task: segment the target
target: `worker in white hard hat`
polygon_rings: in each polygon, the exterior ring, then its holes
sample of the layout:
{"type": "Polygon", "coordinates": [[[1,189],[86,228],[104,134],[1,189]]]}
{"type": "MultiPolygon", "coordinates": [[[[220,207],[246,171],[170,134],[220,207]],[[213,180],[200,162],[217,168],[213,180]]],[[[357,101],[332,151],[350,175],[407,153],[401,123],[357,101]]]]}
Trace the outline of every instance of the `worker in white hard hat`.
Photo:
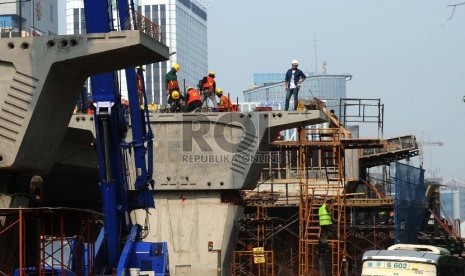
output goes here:
{"type": "Polygon", "coordinates": [[[300,89],[301,85],[306,78],[306,76],[301,70],[297,68],[299,64],[298,60],[295,59],[291,61],[292,68],[290,69],[286,72],[285,81],[285,89],[286,93],[285,106],[285,110],[286,112],[289,108],[289,102],[292,95],[294,96],[294,110],[297,110],[298,100],[298,93],[300,89]]]}

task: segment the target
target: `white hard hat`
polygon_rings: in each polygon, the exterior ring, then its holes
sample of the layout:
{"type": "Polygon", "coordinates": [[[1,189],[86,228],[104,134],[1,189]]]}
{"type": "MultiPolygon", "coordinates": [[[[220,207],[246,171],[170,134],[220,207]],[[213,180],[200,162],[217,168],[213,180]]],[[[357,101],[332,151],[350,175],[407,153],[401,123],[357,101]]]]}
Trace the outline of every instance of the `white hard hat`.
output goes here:
{"type": "Polygon", "coordinates": [[[299,64],[298,60],[294,59],[295,60],[292,60],[291,64],[294,65],[299,65],[299,64]]]}

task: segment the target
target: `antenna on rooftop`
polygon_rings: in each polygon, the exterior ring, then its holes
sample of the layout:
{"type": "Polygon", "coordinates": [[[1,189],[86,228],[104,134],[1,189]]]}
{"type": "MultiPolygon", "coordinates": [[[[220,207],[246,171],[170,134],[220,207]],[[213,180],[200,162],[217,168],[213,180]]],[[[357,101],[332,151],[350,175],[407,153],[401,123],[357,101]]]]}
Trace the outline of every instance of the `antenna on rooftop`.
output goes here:
{"type": "Polygon", "coordinates": [[[315,70],[314,68],[315,72],[314,72],[317,76],[318,72],[318,67],[317,50],[317,41],[318,41],[316,37],[316,35],[314,32],[314,40],[313,38],[314,46],[315,62],[315,70]]]}

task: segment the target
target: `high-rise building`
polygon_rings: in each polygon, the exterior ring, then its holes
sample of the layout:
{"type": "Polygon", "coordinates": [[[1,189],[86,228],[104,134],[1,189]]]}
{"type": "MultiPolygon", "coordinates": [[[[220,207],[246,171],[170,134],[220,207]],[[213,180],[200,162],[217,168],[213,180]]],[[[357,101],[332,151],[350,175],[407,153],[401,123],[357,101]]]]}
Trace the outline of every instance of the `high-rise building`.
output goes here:
{"type": "Polygon", "coordinates": [[[460,219],[461,222],[465,221],[465,182],[454,178],[450,178],[452,179],[447,180],[441,185],[440,189],[441,205],[443,208],[442,212],[443,216],[452,218],[453,219],[460,219]]]}
{"type": "Polygon", "coordinates": [[[30,0],[28,1],[22,0],[20,1],[0,1],[0,23],[1,37],[18,37],[21,32],[23,36],[54,35],[58,33],[58,0],[30,0]]]}
{"type": "MultiPolygon", "coordinates": [[[[149,103],[166,104],[165,85],[164,79],[166,74],[171,68],[174,63],[178,63],[181,68],[178,74],[178,80],[182,88],[190,86],[196,86],[201,78],[207,74],[208,69],[207,46],[207,13],[206,8],[201,2],[194,0],[140,0],[135,2],[136,11],[155,24],[160,25],[162,42],[170,48],[170,61],[147,65],[145,67],[145,86],[149,103]]],[[[67,30],[67,34],[82,33],[85,27],[84,8],[82,0],[67,0],[67,10],[66,14],[67,30]]],[[[123,75],[121,83],[124,90],[125,87],[123,75]]]]}
{"type": "MultiPolygon", "coordinates": [[[[339,116],[339,100],[346,97],[346,82],[352,78],[352,75],[348,74],[334,75],[314,75],[310,73],[306,73],[307,78],[303,83],[298,96],[304,99],[312,99],[315,97],[326,102],[329,109],[334,109],[337,115],[339,116]]],[[[255,102],[259,106],[270,106],[277,110],[284,109],[285,98],[286,94],[284,87],[284,83],[285,73],[255,73],[253,77],[254,79],[254,88],[244,91],[245,102],[255,102]]],[[[293,98],[291,98],[290,105],[291,110],[293,107],[293,98]]]]}

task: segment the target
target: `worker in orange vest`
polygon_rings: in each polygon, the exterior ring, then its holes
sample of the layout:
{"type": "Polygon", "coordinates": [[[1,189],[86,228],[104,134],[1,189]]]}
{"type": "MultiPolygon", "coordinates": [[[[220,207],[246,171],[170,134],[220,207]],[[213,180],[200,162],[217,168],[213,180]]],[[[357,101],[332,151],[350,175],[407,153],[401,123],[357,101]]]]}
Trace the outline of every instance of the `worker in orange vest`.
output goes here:
{"type": "Polygon", "coordinates": [[[216,90],[216,94],[219,98],[220,99],[217,108],[218,106],[218,111],[230,111],[232,107],[232,103],[229,98],[225,95],[223,95],[223,90],[219,88],[217,89],[216,90]]]}
{"type": "Polygon", "coordinates": [[[172,91],[171,91],[169,96],[168,101],[170,105],[170,111],[173,113],[177,113],[182,112],[182,101],[183,97],[179,91],[175,90],[174,90],[172,91]]]}
{"type": "Polygon", "coordinates": [[[196,89],[192,87],[188,87],[185,99],[186,103],[186,112],[192,112],[200,108],[202,104],[201,96],[199,91],[196,89]]]}
{"type": "Polygon", "coordinates": [[[202,81],[202,89],[203,91],[207,91],[211,94],[210,95],[214,94],[214,93],[216,89],[215,73],[214,71],[210,71],[208,75],[209,76],[205,76],[202,81]]]}
{"type": "Polygon", "coordinates": [[[169,95],[173,91],[180,91],[180,90],[177,78],[177,73],[180,69],[180,65],[175,63],[172,67],[170,71],[166,74],[165,78],[166,84],[166,94],[169,95]]]}
{"type": "Polygon", "coordinates": [[[208,107],[207,99],[209,98],[212,102],[213,107],[215,107],[217,103],[216,100],[215,93],[216,89],[215,72],[210,70],[209,74],[202,79],[200,86],[202,90],[202,102],[205,102],[206,107],[208,107]]]}

